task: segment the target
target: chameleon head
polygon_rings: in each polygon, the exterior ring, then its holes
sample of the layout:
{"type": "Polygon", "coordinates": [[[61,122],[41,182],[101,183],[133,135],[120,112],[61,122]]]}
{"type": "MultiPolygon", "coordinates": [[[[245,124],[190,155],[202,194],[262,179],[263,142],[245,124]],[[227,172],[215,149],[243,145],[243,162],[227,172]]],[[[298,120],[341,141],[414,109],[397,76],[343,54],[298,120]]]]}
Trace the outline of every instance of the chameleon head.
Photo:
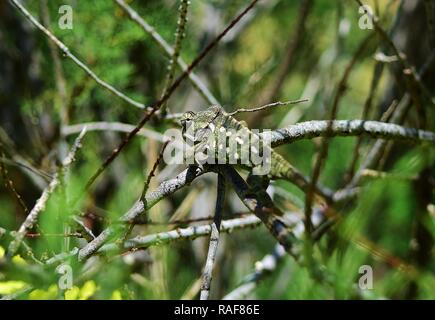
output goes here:
{"type": "Polygon", "coordinates": [[[194,119],[196,114],[195,113],[191,111],[187,111],[181,116],[180,123],[182,127],[183,136],[192,123],[193,119],[194,119]]]}
{"type": "Polygon", "coordinates": [[[192,138],[195,143],[196,143],[204,139],[207,133],[212,133],[214,130],[214,121],[219,115],[223,113],[222,107],[214,105],[205,110],[195,113],[191,111],[185,112],[182,116],[180,120],[182,128],[183,137],[192,138]]]}

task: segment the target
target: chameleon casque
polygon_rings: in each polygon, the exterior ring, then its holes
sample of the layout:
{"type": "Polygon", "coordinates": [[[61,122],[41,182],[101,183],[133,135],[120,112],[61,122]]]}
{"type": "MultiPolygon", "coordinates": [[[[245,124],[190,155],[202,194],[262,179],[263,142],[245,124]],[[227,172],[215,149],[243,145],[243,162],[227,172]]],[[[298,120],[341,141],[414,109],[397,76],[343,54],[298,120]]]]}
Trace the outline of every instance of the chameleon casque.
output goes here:
{"type": "MultiPolygon", "coordinates": [[[[184,139],[192,144],[194,152],[208,152],[208,157],[217,159],[219,150],[225,148],[225,157],[226,163],[234,164],[228,160],[235,160],[237,164],[255,172],[259,164],[257,161],[253,161],[253,156],[263,155],[268,155],[265,160],[270,162],[269,164],[270,170],[264,175],[270,179],[283,179],[291,182],[304,191],[307,191],[309,183],[306,177],[296,169],[278,153],[273,150],[270,145],[264,142],[264,138],[251,130],[241,121],[239,121],[230,114],[225,111],[221,106],[214,105],[205,110],[195,113],[191,111],[184,113],[180,121],[182,126],[183,135],[184,139]],[[251,155],[242,164],[241,159],[243,154],[251,155]],[[224,140],[221,139],[223,134],[224,140]]],[[[316,191],[321,197],[328,198],[327,191],[319,188],[316,191]]],[[[198,162],[195,157],[195,163],[200,166],[204,164],[198,162]]]]}

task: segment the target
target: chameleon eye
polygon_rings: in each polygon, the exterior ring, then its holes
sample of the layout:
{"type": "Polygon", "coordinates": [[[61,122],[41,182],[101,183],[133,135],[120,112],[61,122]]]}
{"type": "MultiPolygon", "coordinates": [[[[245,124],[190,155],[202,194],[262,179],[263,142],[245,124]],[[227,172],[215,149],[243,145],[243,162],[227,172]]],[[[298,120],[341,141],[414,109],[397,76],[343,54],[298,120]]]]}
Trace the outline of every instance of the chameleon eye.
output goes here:
{"type": "Polygon", "coordinates": [[[195,113],[191,111],[188,111],[183,114],[180,120],[180,121],[182,128],[182,135],[184,136],[185,133],[187,129],[191,124],[190,123],[194,118],[195,117],[195,113]]]}
{"type": "Polygon", "coordinates": [[[183,127],[184,125],[185,127],[186,122],[191,121],[194,119],[195,113],[191,111],[187,111],[189,112],[185,112],[182,116],[180,120],[180,121],[183,127]]]}

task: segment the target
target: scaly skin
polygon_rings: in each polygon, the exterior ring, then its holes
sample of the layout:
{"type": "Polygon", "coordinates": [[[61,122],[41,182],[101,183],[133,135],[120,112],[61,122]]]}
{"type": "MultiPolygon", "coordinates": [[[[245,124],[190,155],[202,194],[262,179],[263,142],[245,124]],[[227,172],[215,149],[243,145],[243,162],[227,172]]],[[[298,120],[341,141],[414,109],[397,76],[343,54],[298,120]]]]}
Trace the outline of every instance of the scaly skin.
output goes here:
{"type": "MultiPolygon", "coordinates": [[[[232,138],[236,139],[237,145],[237,149],[227,149],[227,157],[233,157],[233,159],[239,159],[243,153],[250,154],[255,151],[258,155],[257,147],[253,149],[251,143],[246,143],[246,141],[261,141],[259,136],[251,131],[246,125],[224,111],[222,107],[215,105],[197,113],[189,112],[185,113],[181,121],[183,128],[183,132],[187,131],[190,125],[193,125],[193,134],[190,135],[195,144],[195,151],[211,148],[215,145],[216,155],[221,146],[219,143],[219,134],[231,132],[232,138]],[[243,139],[238,139],[235,137],[242,137],[243,139]],[[249,140],[245,137],[249,136],[249,140]]],[[[307,191],[309,184],[308,179],[278,153],[273,150],[269,145],[265,145],[263,150],[270,154],[271,167],[266,177],[273,179],[283,179],[291,182],[304,191],[307,191]]],[[[332,192],[319,186],[316,191],[322,197],[328,199],[332,192]]],[[[249,157],[249,163],[242,164],[238,163],[249,170],[255,169],[258,165],[251,161],[251,157],[249,157]]]]}
{"type": "MultiPolygon", "coordinates": [[[[269,182],[265,177],[272,179],[286,179],[305,191],[309,188],[309,183],[305,177],[279,154],[267,145],[261,145],[262,140],[258,135],[247,128],[244,124],[227,113],[219,106],[212,106],[206,110],[197,113],[189,112],[185,113],[181,121],[183,128],[183,135],[187,141],[193,142],[195,152],[200,152],[209,149],[207,153],[213,154],[212,158],[218,163],[220,142],[224,141],[228,147],[228,141],[219,138],[231,136],[234,140],[241,136],[242,139],[235,142],[236,148],[226,150],[224,161],[228,166],[220,168],[231,175],[233,179],[238,180],[237,185],[245,185],[239,196],[247,207],[256,214],[287,252],[296,258],[300,255],[301,248],[299,241],[281,218],[283,214],[279,209],[275,207],[271,199],[265,190],[269,182]],[[249,174],[247,185],[233,168],[227,168],[233,163],[228,160],[240,159],[243,153],[251,155],[251,152],[258,152],[254,145],[270,154],[270,171],[264,176],[249,174]],[[257,140],[257,144],[251,142],[257,140]]],[[[258,165],[249,156],[248,162],[241,166],[253,171],[258,165]]],[[[326,192],[318,187],[317,193],[323,198],[329,198],[326,192]]],[[[240,160],[237,165],[241,165],[240,160]]]]}

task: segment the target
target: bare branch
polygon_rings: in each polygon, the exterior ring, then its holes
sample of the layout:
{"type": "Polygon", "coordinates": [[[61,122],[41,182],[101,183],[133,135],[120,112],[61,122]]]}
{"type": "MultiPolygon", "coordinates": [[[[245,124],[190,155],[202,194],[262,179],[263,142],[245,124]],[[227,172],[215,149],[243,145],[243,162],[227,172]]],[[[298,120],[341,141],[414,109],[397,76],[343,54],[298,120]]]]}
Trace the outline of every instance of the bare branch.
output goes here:
{"type": "Polygon", "coordinates": [[[152,177],[154,177],[156,171],[163,158],[164,152],[166,148],[170,141],[166,141],[163,145],[155,162],[150,172],[147,177],[146,182],[145,180],[144,186],[141,197],[141,199],[145,199],[146,191],[147,193],[152,177]]]}
{"type": "MultiPolygon", "coordinates": [[[[422,93],[433,107],[435,104],[435,99],[431,95],[425,84],[421,80],[420,75],[416,73],[415,69],[411,66],[409,64],[404,55],[399,50],[391,38],[388,34],[382,27],[379,23],[377,19],[366,8],[361,0],[355,0],[358,5],[363,8],[366,14],[370,17],[372,21],[376,31],[385,42],[393,51],[397,58],[403,72],[407,79],[420,89],[422,93]]],[[[414,98],[415,93],[407,81],[408,93],[414,98]]]]}
{"type": "MultiPolygon", "coordinates": [[[[366,135],[375,138],[380,138],[390,140],[407,140],[416,143],[429,142],[433,141],[433,133],[426,131],[411,128],[407,128],[399,125],[375,121],[357,120],[337,120],[333,121],[329,132],[326,129],[328,124],[328,120],[311,121],[303,122],[283,128],[271,131],[271,142],[273,147],[277,147],[284,144],[290,144],[297,141],[305,139],[311,139],[317,137],[339,137],[337,136],[345,137],[366,135]]],[[[133,125],[119,122],[88,122],[64,127],[62,131],[63,135],[71,135],[79,133],[86,126],[88,131],[105,131],[130,132],[134,127],[133,125]]],[[[164,135],[150,129],[142,128],[138,133],[138,135],[159,141],[164,142],[164,135]]]]}
{"type": "Polygon", "coordinates": [[[141,109],[145,109],[145,105],[130,98],[126,95],[121,92],[111,85],[107,83],[97,76],[89,67],[73,54],[70,52],[69,48],[54,35],[46,28],[23,6],[22,6],[18,0],[9,0],[27,19],[41,31],[62,51],[64,55],[70,59],[87,74],[93,79],[101,86],[113,94],[117,96],[129,104],[141,109]]]}
{"type": "Polygon", "coordinates": [[[242,108],[238,109],[228,114],[232,116],[239,113],[250,112],[256,112],[271,108],[278,106],[286,106],[294,104],[296,104],[309,101],[308,99],[300,99],[298,100],[281,102],[281,101],[276,102],[267,104],[259,107],[253,108],[242,108]]]}
{"type": "MultiPolygon", "coordinates": [[[[155,29],[151,26],[134,10],[123,0],[115,0],[118,5],[127,13],[130,19],[138,24],[146,33],[150,35],[155,42],[166,54],[170,59],[174,54],[174,50],[162,37],[155,29]]],[[[210,104],[220,104],[217,100],[201,80],[194,72],[190,72],[188,76],[193,86],[206,100],[210,104]]],[[[186,71],[188,67],[187,63],[180,57],[175,60],[182,71],[186,71]]]]}
{"type": "Polygon", "coordinates": [[[210,42],[192,62],[187,68],[173,83],[162,97],[151,105],[151,112],[145,112],[143,116],[137,125],[132,131],[128,133],[124,140],[112,152],[106,159],[100,167],[91,177],[86,184],[85,191],[89,190],[92,185],[100,175],[117,157],[124,148],[129,144],[132,139],[138,132],[160,108],[162,104],[166,102],[172,94],[178,87],[181,83],[198,64],[217,46],[219,42],[254,6],[259,0],[252,0],[250,4],[235,17],[221,33],[210,42]]]}
{"type": "MultiPolygon", "coordinates": [[[[68,105],[67,89],[66,82],[59,53],[54,42],[49,39],[47,40],[50,50],[50,54],[53,61],[55,81],[57,90],[57,95],[55,99],[56,103],[59,105],[60,113],[61,127],[68,122],[68,113],[67,109],[68,105]]],[[[41,16],[43,24],[48,28],[50,28],[50,17],[47,0],[40,1],[41,16]]]]}
{"type": "Polygon", "coordinates": [[[200,295],[200,300],[208,300],[210,295],[210,290],[212,278],[212,274],[217,251],[219,242],[220,231],[222,216],[222,212],[225,200],[226,186],[226,181],[224,176],[218,173],[218,181],[217,194],[215,214],[213,223],[211,225],[211,230],[210,239],[207,257],[203,273],[202,280],[201,290],[200,295]]]}
{"type": "MultiPolygon", "coordinates": [[[[5,187],[12,193],[17,200],[19,204],[22,208],[25,214],[28,214],[29,211],[24,201],[19,193],[16,189],[13,181],[10,179],[7,168],[4,165],[3,161],[0,160],[0,175],[2,176],[5,187]]],[[[4,151],[3,153],[1,142],[0,145],[0,156],[5,159],[4,151]]]]}
{"type": "MultiPolygon", "coordinates": [[[[62,128],[62,134],[66,136],[75,134],[80,133],[83,128],[86,127],[88,132],[91,131],[112,131],[130,133],[135,127],[134,125],[125,123],[117,122],[87,122],[85,123],[75,124],[66,126],[62,128]]],[[[162,142],[164,142],[164,136],[161,134],[153,130],[145,128],[141,128],[136,134],[144,137],[162,142]]]]}
{"type": "Polygon", "coordinates": [[[93,240],[80,250],[79,255],[79,259],[82,260],[87,258],[93,254],[103,245],[109,240],[110,236],[126,226],[123,225],[127,222],[133,222],[140,217],[141,214],[152,207],[162,199],[189,184],[196,178],[203,174],[205,172],[193,167],[190,167],[185,170],[176,177],[172,179],[162,182],[157,189],[146,195],[145,200],[139,199],[128,212],[127,212],[118,220],[124,224],[118,225],[111,225],[93,240]]]}
{"type": "Polygon", "coordinates": [[[81,147],[81,142],[87,130],[83,130],[79,136],[76,139],[67,156],[63,161],[61,167],[55,175],[53,179],[50,183],[44,190],[41,196],[37,201],[35,205],[30,212],[20,227],[15,236],[15,239],[9,244],[8,251],[8,258],[12,257],[17,251],[28,230],[32,229],[36,222],[40,213],[45,209],[48,200],[53,193],[61,183],[60,178],[62,176],[62,172],[66,171],[74,161],[76,153],[81,147]]]}
{"type": "Polygon", "coordinates": [[[286,251],[281,245],[277,244],[274,248],[271,254],[268,254],[259,261],[255,262],[255,272],[247,275],[240,285],[235,289],[226,295],[221,299],[225,300],[238,300],[247,298],[256,287],[259,281],[269,274],[273,272],[286,255],[286,251]]]}
{"type": "Polygon", "coordinates": [[[430,144],[435,144],[435,133],[401,126],[396,124],[387,123],[375,121],[353,120],[336,120],[332,121],[324,120],[322,121],[309,121],[300,123],[284,128],[275,130],[271,132],[271,142],[273,147],[291,143],[304,139],[310,139],[316,137],[333,137],[342,136],[344,137],[366,135],[375,138],[379,138],[389,140],[404,140],[416,143],[422,143],[426,142],[430,144]]]}
{"type": "MultiPolygon", "coordinates": [[[[187,19],[187,15],[189,0],[181,0],[179,8],[179,16],[177,28],[176,33],[176,37],[174,46],[173,53],[170,58],[168,69],[167,77],[165,86],[162,92],[162,97],[166,91],[174,80],[175,69],[176,63],[180,55],[182,43],[182,41],[185,37],[185,30],[187,19]]],[[[167,103],[164,103],[160,109],[163,116],[166,112],[167,103]]]]}
{"type": "MultiPolygon", "coordinates": [[[[328,154],[329,148],[329,140],[327,137],[323,139],[316,157],[316,160],[312,172],[312,176],[309,188],[306,194],[305,203],[305,219],[307,235],[309,235],[312,230],[311,216],[313,199],[316,186],[328,154]]],[[[359,58],[366,49],[366,48],[375,34],[370,33],[362,42],[344,71],[343,75],[337,86],[330,111],[328,117],[329,122],[326,131],[329,132],[332,124],[332,120],[335,120],[337,116],[339,108],[339,103],[345,92],[346,91],[347,83],[351,73],[359,58]]]]}
{"type": "MultiPolygon", "coordinates": [[[[277,72],[270,86],[266,87],[265,91],[260,96],[260,101],[263,103],[267,103],[276,99],[277,99],[283,85],[288,75],[290,70],[294,64],[295,57],[297,52],[304,37],[307,21],[312,8],[313,0],[303,0],[300,5],[298,15],[297,13],[298,20],[295,27],[291,33],[288,41],[286,51],[281,63],[277,69],[277,72]]],[[[255,119],[259,119],[259,114],[255,119]]]]}
{"type": "Polygon", "coordinates": [[[298,241],[292,231],[287,229],[286,223],[282,220],[283,213],[273,204],[273,202],[265,190],[259,190],[258,188],[254,188],[247,184],[234,168],[228,165],[211,167],[212,170],[216,170],[220,173],[223,174],[234,189],[236,193],[245,206],[261,220],[269,231],[285,249],[290,254],[297,259],[299,252],[298,241]]]}
{"type": "MultiPolygon", "coordinates": [[[[138,236],[127,240],[125,243],[124,249],[128,250],[133,249],[164,245],[177,241],[186,240],[192,240],[200,237],[204,237],[210,235],[212,231],[212,228],[210,224],[195,226],[184,228],[179,228],[174,230],[143,236],[138,236]]],[[[240,218],[226,220],[222,221],[220,231],[224,233],[231,233],[232,231],[250,228],[254,228],[261,225],[261,220],[254,215],[248,215],[248,216],[240,218]]],[[[102,246],[99,252],[108,252],[119,249],[117,245],[113,244],[108,244],[103,246],[102,246]]]]}
{"type": "MultiPolygon", "coordinates": [[[[255,262],[255,271],[244,277],[242,283],[232,291],[224,296],[222,300],[238,300],[247,298],[255,289],[261,280],[275,271],[278,266],[283,260],[286,255],[284,247],[277,243],[271,253],[266,255],[259,261],[255,262]]],[[[297,217],[293,224],[294,235],[299,238],[303,237],[304,231],[304,222],[297,217]]],[[[314,210],[313,223],[316,228],[319,227],[324,220],[324,216],[321,210],[314,210]]],[[[314,241],[318,241],[320,239],[312,237],[314,241]]],[[[333,221],[331,219],[326,221],[333,221]]]]}

